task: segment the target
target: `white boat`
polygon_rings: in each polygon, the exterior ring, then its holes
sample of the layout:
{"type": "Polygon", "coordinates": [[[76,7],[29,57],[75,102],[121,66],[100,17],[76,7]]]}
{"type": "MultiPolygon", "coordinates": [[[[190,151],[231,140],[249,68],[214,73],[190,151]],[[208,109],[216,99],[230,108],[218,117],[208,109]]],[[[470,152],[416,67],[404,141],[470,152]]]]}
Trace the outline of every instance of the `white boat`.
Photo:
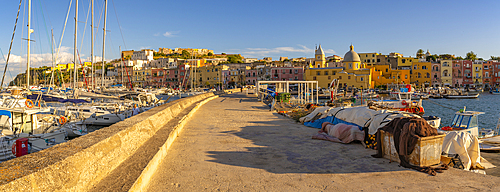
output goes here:
{"type": "Polygon", "coordinates": [[[479,93],[471,95],[448,95],[444,96],[445,98],[450,99],[474,99],[479,97],[479,93]]]}
{"type": "Polygon", "coordinates": [[[456,112],[452,122],[450,126],[443,127],[437,130],[442,133],[459,132],[467,132],[474,136],[478,138],[485,138],[494,136],[495,132],[493,129],[478,128],[478,115],[484,114],[484,112],[470,111],[465,111],[465,106],[464,109],[457,112],[456,112]]]}

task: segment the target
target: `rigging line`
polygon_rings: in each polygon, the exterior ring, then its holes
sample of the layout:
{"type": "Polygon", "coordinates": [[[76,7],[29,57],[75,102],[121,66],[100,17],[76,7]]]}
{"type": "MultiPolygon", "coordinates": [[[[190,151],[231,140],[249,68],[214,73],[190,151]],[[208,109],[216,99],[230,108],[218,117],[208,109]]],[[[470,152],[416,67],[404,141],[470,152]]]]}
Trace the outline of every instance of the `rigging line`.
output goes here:
{"type": "Polygon", "coordinates": [[[78,50],[82,50],[82,48],[84,44],[83,41],[84,43],[84,39],[87,25],[89,14],[90,16],[91,4],[89,0],[89,8],[88,10],[86,19],[84,28],[81,40],[80,49],[78,50]]]}
{"type": "MultiPolygon", "coordinates": [[[[22,0],[20,0],[18,11],[16,18],[15,24],[12,37],[11,40],[11,41],[7,58],[5,66],[4,73],[2,77],[2,80],[0,84],[0,91],[2,87],[4,82],[5,73],[7,69],[8,65],[8,62],[10,58],[10,55],[13,42],[15,35],[15,33],[17,25],[19,14],[22,2],[22,0]]],[[[3,53],[2,54],[3,56],[3,53]]]]}
{"type": "MultiPolygon", "coordinates": [[[[0,47],[0,52],[2,55],[2,59],[3,57],[4,61],[7,61],[5,58],[4,54],[1,48],[0,47]]],[[[10,70],[7,70],[9,73],[11,79],[12,79],[12,75],[10,70]]],[[[5,71],[4,72],[5,74],[5,71]]]]}
{"type": "MultiPolygon", "coordinates": [[[[115,7],[114,0],[112,0],[112,2],[114,10],[118,25],[119,25],[119,29],[121,34],[122,39],[125,49],[126,51],[127,49],[127,47],[123,36],[122,29],[122,28],[118,19],[117,12],[115,7]]],[[[121,56],[121,53],[120,54],[121,56]]]]}
{"type": "Polygon", "coordinates": [[[61,37],[58,48],[57,47],[56,56],[56,60],[55,60],[57,64],[59,58],[57,57],[59,57],[59,53],[63,38],[66,26],[70,11],[72,2],[72,0],[70,0],[69,6],[67,14],[64,25],[62,32],[61,37]]]}
{"type": "MultiPolygon", "coordinates": [[[[43,12],[41,1],[39,1],[40,3],[40,8],[42,16],[42,19],[45,27],[45,31],[47,36],[47,41],[49,38],[49,34],[47,29],[47,25],[45,19],[44,10],[43,12]]],[[[48,42],[50,42],[49,40],[48,42]]],[[[38,21],[38,18],[37,19],[38,21]]],[[[40,36],[39,37],[40,39],[40,36]]],[[[40,40],[41,42],[41,39],[40,40]]]]}
{"type": "Polygon", "coordinates": [[[426,100],[428,101],[435,104],[440,106],[446,108],[456,111],[457,110],[450,107],[444,106],[435,102],[434,102],[430,100],[426,100]]]}

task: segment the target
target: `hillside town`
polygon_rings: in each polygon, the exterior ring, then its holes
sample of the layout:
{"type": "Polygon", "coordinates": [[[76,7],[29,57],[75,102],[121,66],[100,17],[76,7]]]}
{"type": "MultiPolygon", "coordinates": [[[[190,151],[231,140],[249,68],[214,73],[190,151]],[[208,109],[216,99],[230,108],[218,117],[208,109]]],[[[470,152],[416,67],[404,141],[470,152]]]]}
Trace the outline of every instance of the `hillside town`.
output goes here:
{"type": "MultiPolygon", "coordinates": [[[[238,87],[248,85],[255,85],[257,81],[265,80],[296,81],[304,80],[313,81],[318,81],[319,87],[327,88],[333,79],[339,79],[342,88],[354,87],[359,88],[384,88],[392,84],[411,84],[417,87],[453,87],[457,88],[478,87],[486,89],[499,86],[500,80],[500,60],[478,60],[473,52],[468,53],[468,58],[455,57],[454,55],[432,55],[428,50],[425,54],[420,48],[415,57],[407,56],[394,52],[388,54],[376,53],[356,53],[352,44],[344,57],[336,55],[326,56],[320,44],[314,52],[314,58],[292,58],[284,57],[274,60],[270,57],[258,58],[246,58],[239,54],[214,54],[213,50],[205,49],[178,48],[172,49],[167,48],[122,51],[122,59],[116,59],[107,63],[104,82],[105,86],[122,85],[128,87],[147,87],[158,88],[162,87],[187,89],[192,87],[221,88],[238,87]]],[[[74,63],[67,64],[57,64],[54,68],[44,67],[45,80],[41,79],[40,84],[45,84],[52,71],[59,76],[74,70],[74,63]]],[[[91,70],[92,63],[85,61],[82,65],[86,72],[85,78],[80,74],[78,83],[80,87],[92,85],[91,70]]],[[[95,77],[101,77],[100,64],[96,64],[95,77]]],[[[21,85],[15,82],[22,82],[22,78],[14,80],[11,84],[21,85]]],[[[96,83],[100,86],[101,80],[97,78],[96,83]]],[[[62,82],[55,84],[64,87],[62,82]]]]}

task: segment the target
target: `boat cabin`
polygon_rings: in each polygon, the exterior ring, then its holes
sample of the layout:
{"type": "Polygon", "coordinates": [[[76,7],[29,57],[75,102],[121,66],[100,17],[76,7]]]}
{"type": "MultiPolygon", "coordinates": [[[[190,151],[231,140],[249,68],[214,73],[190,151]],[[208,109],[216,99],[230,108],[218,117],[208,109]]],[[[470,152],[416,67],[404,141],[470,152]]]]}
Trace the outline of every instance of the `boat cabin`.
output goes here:
{"type": "Polygon", "coordinates": [[[450,131],[463,131],[468,132],[477,137],[479,137],[480,136],[478,130],[478,115],[484,114],[484,112],[468,111],[458,111],[460,112],[456,112],[452,122],[451,123],[450,127],[450,131]]]}

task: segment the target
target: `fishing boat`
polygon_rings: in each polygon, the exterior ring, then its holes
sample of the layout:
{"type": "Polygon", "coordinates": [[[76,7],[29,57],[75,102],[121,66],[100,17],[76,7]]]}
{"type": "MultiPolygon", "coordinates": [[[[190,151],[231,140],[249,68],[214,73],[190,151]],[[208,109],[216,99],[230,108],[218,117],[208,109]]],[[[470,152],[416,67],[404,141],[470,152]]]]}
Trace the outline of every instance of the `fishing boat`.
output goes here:
{"type": "Polygon", "coordinates": [[[500,91],[497,87],[495,90],[490,90],[490,93],[496,95],[500,95],[500,91]]]}
{"type": "Polygon", "coordinates": [[[423,108],[422,105],[421,99],[417,101],[413,100],[412,99],[412,94],[414,93],[411,89],[411,88],[410,84],[408,86],[404,88],[400,88],[400,90],[396,92],[391,92],[390,97],[391,95],[391,100],[384,100],[372,101],[368,102],[368,106],[369,106],[375,109],[386,109],[393,110],[404,111],[420,115],[421,116],[425,113],[423,108]]]}
{"type": "Polygon", "coordinates": [[[474,94],[470,95],[471,94],[463,95],[449,95],[443,96],[447,99],[474,99],[479,97],[479,93],[474,94]]]}
{"type": "Polygon", "coordinates": [[[446,126],[439,129],[438,128],[438,132],[444,133],[457,132],[467,132],[474,136],[478,138],[482,138],[493,137],[495,133],[496,132],[492,129],[478,128],[478,116],[482,114],[484,114],[484,112],[471,111],[466,111],[464,106],[464,109],[460,110],[461,111],[456,112],[452,122],[450,126],[446,126]]]}

